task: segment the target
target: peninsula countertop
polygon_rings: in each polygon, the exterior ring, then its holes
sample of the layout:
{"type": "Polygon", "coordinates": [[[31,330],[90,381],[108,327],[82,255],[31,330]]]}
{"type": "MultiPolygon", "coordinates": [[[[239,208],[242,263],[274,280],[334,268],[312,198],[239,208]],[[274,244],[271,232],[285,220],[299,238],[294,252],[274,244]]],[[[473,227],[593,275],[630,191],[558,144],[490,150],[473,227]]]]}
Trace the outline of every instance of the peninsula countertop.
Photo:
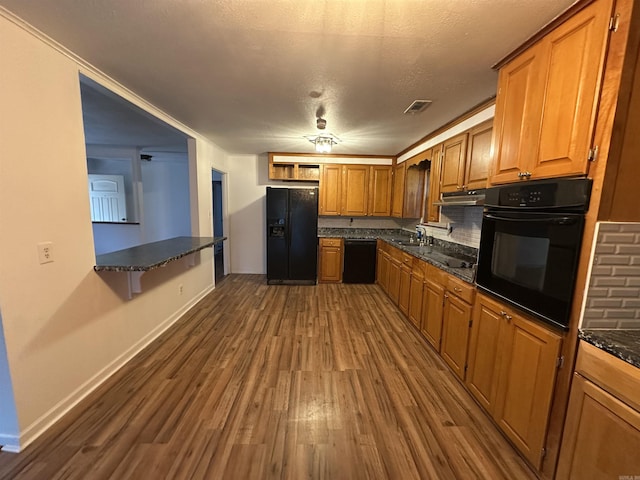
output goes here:
{"type": "Polygon", "coordinates": [[[161,267],[173,261],[224,241],[227,237],[177,237],[137,246],[96,256],[96,264],[93,269],[98,272],[103,271],[130,272],[139,271],[146,271],[161,267]]]}

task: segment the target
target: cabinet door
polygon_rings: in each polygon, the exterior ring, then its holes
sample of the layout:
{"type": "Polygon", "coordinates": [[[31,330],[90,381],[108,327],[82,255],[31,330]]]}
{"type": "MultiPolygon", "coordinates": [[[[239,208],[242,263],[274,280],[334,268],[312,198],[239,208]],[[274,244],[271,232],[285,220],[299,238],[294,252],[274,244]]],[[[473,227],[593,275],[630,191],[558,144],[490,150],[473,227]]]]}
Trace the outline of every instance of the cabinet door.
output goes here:
{"type": "Polygon", "coordinates": [[[442,144],[438,145],[433,147],[431,153],[431,165],[429,173],[429,178],[428,207],[424,217],[430,222],[439,222],[440,218],[440,207],[432,204],[440,200],[440,181],[442,144]]]}
{"type": "Polygon", "coordinates": [[[324,246],[320,248],[320,275],[319,282],[342,282],[342,247],[324,246]]]}
{"type": "Polygon", "coordinates": [[[326,164],[321,166],[321,176],[319,186],[319,215],[340,215],[341,209],[342,175],[342,165],[336,165],[326,164]]]}
{"type": "Polygon", "coordinates": [[[411,275],[409,302],[409,311],[408,315],[410,320],[416,327],[420,328],[421,325],[424,277],[418,269],[414,268],[411,275]]]}
{"type": "Polygon", "coordinates": [[[369,203],[368,214],[372,216],[378,216],[389,217],[391,214],[392,174],[392,166],[370,166],[370,172],[369,203]]]}
{"type": "Polygon", "coordinates": [[[470,130],[468,142],[468,151],[466,160],[464,189],[468,190],[486,188],[487,184],[489,169],[491,162],[491,146],[493,126],[493,119],[479,125],[470,130]]]}
{"type": "Polygon", "coordinates": [[[443,315],[444,287],[437,281],[426,277],[424,285],[421,330],[425,337],[433,346],[438,351],[440,351],[440,347],[442,328],[443,315]]]}
{"type": "Polygon", "coordinates": [[[318,278],[319,282],[342,282],[343,258],[343,244],[341,238],[320,238],[319,243],[319,274],[318,278]]]}
{"type": "Polygon", "coordinates": [[[410,291],[411,273],[411,269],[408,265],[402,264],[400,268],[400,282],[398,302],[398,306],[401,312],[408,316],[409,310],[410,291]]]}
{"type": "Polygon", "coordinates": [[[540,468],[545,437],[557,369],[557,362],[561,341],[559,335],[517,315],[513,315],[508,336],[501,342],[505,352],[501,361],[494,418],[503,431],[536,469],[540,468]]]}
{"type": "Polygon", "coordinates": [[[612,0],[599,0],[572,17],[550,33],[543,41],[546,76],[546,82],[544,86],[544,96],[539,99],[542,104],[542,115],[540,124],[539,145],[535,161],[530,170],[532,174],[531,178],[540,178],[587,173],[587,159],[594,127],[601,80],[609,32],[608,28],[612,7],[612,0]]]}
{"type": "Polygon", "coordinates": [[[506,334],[505,329],[508,325],[505,316],[506,312],[498,305],[485,297],[478,295],[473,309],[471,335],[468,358],[468,367],[466,379],[466,383],[469,390],[483,407],[492,414],[495,408],[495,401],[497,390],[497,382],[499,371],[497,367],[500,363],[501,355],[501,340],[506,334]]]}
{"type": "Polygon", "coordinates": [[[446,292],[444,299],[442,340],[440,353],[445,361],[459,378],[464,380],[471,318],[471,306],[450,292],[446,292]]]}
{"type": "Polygon", "coordinates": [[[383,251],[381,254],[381,259],[378,278],[378,283],[381,287],[385,293],[389,294],[389,283],[390,261],[390,257],[388,253],[383,251]]]}
{"type": "Polygon", "coordinates": [[[419,219],[422,214],[422,206],[424,195],[424,186],[425,170],[417,166],[407,165],[405,169],[404,200],[403,205],[403,218],[414,218],[419,219]]]}
{"type": "Polygon", "coordinates": [[[401,262],[398,260],[390,256],[388,279],[388,294],[393,302],[398,305],[400,289],[400,268],[401,262]]]}
{"type": "Polygon", "coordinates": [[[584,479],[625,478],[626,474],[640,471],[640,413],[578,374],[574,374],[557,474],[556,479],[584,479]]]}
{"type": "Polygon", "coordinates": [[[465,162],[467,151],[467,133],[463,133],[444,142],[441,169],[441,180],[440,189],[442,193],[459,191],[463,190],[465,169],[465,162]]]}
{"type": "Polygon", "coordinates": [[[368,209],[369,170],[369,166],[363,165],[345,165],[343,168],[342,201],[341,206],[341,214],[347,216],[363,216],[367,215],[368,209]]]}
{"type": "Polygon", "coordinates": [[[403,163],[394,167],[393,174],[392,208],[391,215],[394,217],[402,217],[403,213],[404,193],[405,171],[405,164],[403,163]]]}
{"type": "Polygon", "coordinates": [[[543,89],[543,74],[541,66],[541,46],[537,44],[524,52],[502,68],[499,73],[493,136],[494,154],[490,183],[495,184],[517,181],[521,178],[517,175],[525,170],[527,165],[532,165],[537,145],[543,89]]]}

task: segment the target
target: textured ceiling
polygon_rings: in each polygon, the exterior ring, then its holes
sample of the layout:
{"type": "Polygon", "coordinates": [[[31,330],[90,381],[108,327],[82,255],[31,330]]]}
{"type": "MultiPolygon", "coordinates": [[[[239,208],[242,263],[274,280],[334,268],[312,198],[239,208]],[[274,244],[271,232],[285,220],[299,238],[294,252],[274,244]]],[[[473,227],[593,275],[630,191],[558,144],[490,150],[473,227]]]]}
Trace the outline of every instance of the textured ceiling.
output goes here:
{"type": "Polygon", "coordinates": [[[204,135],[231,153],[262,153],[268,151],[310,152],[313,146],[302,137],[316,132],[315,121],[317,111],[324,111],[328,130],[344,141],[333,152],[361,154],[395,154],[468,109],[495,94],[497,75],[490,67],[571,4],[573,0],[149,0],[0,0],[2,5],[169,114],[204,135]],[[414,99],[429,99],[434,102],[425,112],[410,117],[402,113],[414,99]]]}

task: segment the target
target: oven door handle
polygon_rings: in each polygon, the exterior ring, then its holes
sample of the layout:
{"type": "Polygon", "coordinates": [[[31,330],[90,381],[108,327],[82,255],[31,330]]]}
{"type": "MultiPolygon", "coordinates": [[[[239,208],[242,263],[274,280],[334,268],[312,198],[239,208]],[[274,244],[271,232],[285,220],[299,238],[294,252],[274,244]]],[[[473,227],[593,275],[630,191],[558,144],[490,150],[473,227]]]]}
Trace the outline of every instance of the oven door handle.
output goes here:
{"type": "Polygon", "coordinates": [[[531,218],[517,218],[505,217],[497,215],[491,214],[485,214],[484,218],[495,220],[511,222],[530,223],[545,223],[561,225],[569,225],[574,224],[578,221],[576,217],[553,217],[531,218]]]}

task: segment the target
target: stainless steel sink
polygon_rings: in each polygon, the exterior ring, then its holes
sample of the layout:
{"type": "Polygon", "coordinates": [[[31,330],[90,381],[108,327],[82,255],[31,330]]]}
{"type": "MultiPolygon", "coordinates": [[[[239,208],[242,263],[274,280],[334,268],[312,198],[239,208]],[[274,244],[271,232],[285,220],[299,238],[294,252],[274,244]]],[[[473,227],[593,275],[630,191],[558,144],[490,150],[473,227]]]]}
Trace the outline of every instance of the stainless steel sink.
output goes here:
{"type": "Polygon", "coordinates": [[[421,245],[418,243],[412,243],[407,240],[394,240],[391,242],[422,255],[426,256],[435,261],[452,268],[472,268],[475,262],[472,259],[459,257],[449,255],[438,250],[438,247],[434,247],[429,245],[421,245]]]}

